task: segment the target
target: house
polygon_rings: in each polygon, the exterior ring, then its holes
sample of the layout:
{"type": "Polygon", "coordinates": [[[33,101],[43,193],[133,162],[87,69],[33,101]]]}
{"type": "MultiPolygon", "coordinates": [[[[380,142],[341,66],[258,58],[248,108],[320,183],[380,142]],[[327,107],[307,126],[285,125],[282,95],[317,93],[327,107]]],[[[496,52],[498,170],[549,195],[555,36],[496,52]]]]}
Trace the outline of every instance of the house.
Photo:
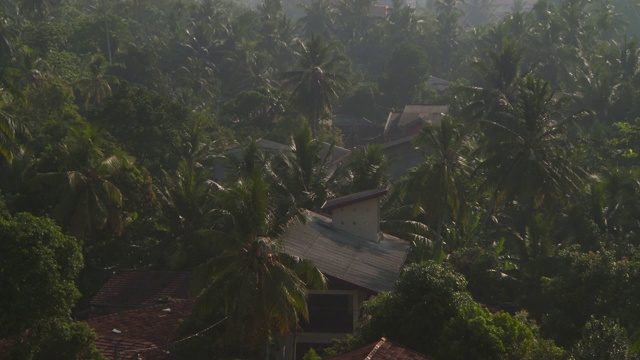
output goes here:
{"type": "Polygon", "coordinates": [[[397,180],[413,168],[415,168],[423,162],[425,157],[424,153],[414,144],[414,140],[417,135],[413,135],[385,143],[382,145],[384,154],[390,161],[389,174],[391,180],[397,180]]]}
{"type": "Polygon", "coordinates": [[[349,148],[366,145],[370,143],[377,143],[382,142],[383,138],[384,127],[369,120],[363,117],[356,116],[345,114],[339,114],[334,116],[332,122],[332,126],[339,129],[341,131],[344,144],[349,148]]]}
{"type": "Polygon", "coordinates": [[[449,88],[451,84],[450,81],[440,78],[432,76],[430,76],[427,81],[427,86],[428,86],[438,91],[443,91],[449,88]]]}
{"type": "Polygon", "coordinates": [[[393,141],[399,139],[417,135],[423,126],[428,123],[437,124],[442,120],[449,110],[449,105],[406,105],[401,113],[390,112],[385,125],[384,132],[385,142],[393,141]]]}
{"type": "Polygon", "coordinates": [[[177,300],[169,300],[165,303],[94,317],[84,321],[97,335],[95,345],[102,355],[110,360],[125,360],[132,359],[155,360],[174,360],[170,352],[172,345],[180,338],[176,330],[182,320],[188,319],[194,305],[192,301],[183,299],[177,300]]]}
{"type": "MultiPolygon", "coordinates": [[[[296,351],[288,353],[299,358],[311,347],[327,346],[333,338],[340,337],[353,332],[358,319],[362,302],[383,291],[391,291],[401,272],[410,248],[408,242],[382,232],[380,228],[380,201],[390,191],[390,185],[345,196],[327,201],[322,208],[323,214],[304,210],[305,223],[296,223],[288,230],[284,243],[286,253],[312,261],[328,280],[328,290],[309,291],[308,304],[310,320],[301,324],[301,331],[295,335],[296,351]]],[[[182,272],[136,270],[120,270],[114,274],[91,302],[96,314],[104,314],[85,321],[98,335],[97,346],[103,355],[110,359],[128,359],[138,354],[144,359],[170,360],[172,355],[167,351],[177,339],[175,330],[180,321],[188,317],[194,305],[188,297],[187,286],[190,273],[182,272]]]]}
{"type": "Polygon", "coordinates": [[[426,356],[401,346],[390,341],[383,336],[380,341],[369,344],[361,348],[342,354],[325,359],[327,360],[429,360],[426,356]]]}
{"type": "Polygon", "coordinates": [[[449,110],[449,105],[406,105],[402,113],[390,113],[386,123],[384,132],[385,142],[382,144],[385,155],[390,161],[390,178],[393,180],[400,178],[408,171],[418,166],[424,159],[424,153],[414,145],[414,139],[420,132],[424,125],[429,124],[438,125],[449,110]]]}
{"type": "Polygon", "coordinates": [[[189,317],[194,305],[193,301],[189,298],[188,286],[191,272],[124,269],[116,271],[91,300],[91,317],[84,321],[97,333],[96,348],[108,359],[113,360],[138,359],[137,354],[143,360],[172,360],[169,350],[178,335],[175,330],[181,321],[189,317]]]}
{"type": "Polygon", "coordinates": [[[177,299],[188,299],[188,287],[190,272],[139,270],[117,270],[90,301],[92,315],[102,315],[160,304],[177,299]]]}
{"type": "Polygon", "coordinates": [[[310,290],[308,301],[310,321],[301,325],[302,331],[297,334],[296,344],[298,357],[312,347],[323,347],[330,343],[332,339],[344,336],[353,331],[360,314],[360,309],[362,302],[382,291],[391,291],[401,272],[410,248],[408,242],[384,233],[380,231],[380,199],[388,193],[390,188],[386,186],[345,196],[327,201],[321,209],[331,217],[307,210],[303,214],[306,219],[305,223],[296,224],[288,231],[285,242],[285,253],[312,261],[315,265],[328,279],[328,289],[319,291],[310,290]]]}

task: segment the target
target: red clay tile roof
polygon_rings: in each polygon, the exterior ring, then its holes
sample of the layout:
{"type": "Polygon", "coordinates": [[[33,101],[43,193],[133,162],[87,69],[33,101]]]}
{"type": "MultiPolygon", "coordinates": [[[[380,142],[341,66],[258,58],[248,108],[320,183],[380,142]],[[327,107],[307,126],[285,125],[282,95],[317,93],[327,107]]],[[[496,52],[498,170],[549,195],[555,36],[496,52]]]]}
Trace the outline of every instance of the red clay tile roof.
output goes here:
{"type": "Polygon", "coordinates": [[[134,308],[158,304],[160,300],[173,299],[188,299],[188,292],[189,272],[160,271],[140,270],[119,270],[114,274],[94,297],[91,302],[91,306],[134,308]]]}
{"type": "Polygon", "coordinates": [[[356,350],[329,358],[326,360],[428,360],[427,357],[414,351],[395,344],[383,337],[380,341],[365,346],[356,350]]]}
{"type": "Polygon", "coordinates": [[[139,353],[143,360],[163,360],[172,359],[169,349],[171,344],[179,339],[175,331],[180,321],[187,318],[193,309],[193,302],[186,300],[174,300],[167,303],[93,318],[85,321],[97,334],[98,338],[95,342],[97,349],[108,359],[115,359],[117,351],[117,359],[129,359],[139,353]]]}

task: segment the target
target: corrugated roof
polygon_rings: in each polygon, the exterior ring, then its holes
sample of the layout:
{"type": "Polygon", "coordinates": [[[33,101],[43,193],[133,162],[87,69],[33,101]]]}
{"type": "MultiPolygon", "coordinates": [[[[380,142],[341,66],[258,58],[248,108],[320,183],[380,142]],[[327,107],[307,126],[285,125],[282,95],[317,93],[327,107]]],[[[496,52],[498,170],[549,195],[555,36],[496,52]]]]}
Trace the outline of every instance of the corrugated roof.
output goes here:
{"type": "Polygon", "coordinates": [[[332,210],[347,206],[360,202],[384,196],[389,192],[390,185],[386,185],[386,186],[364,191],[359,192],[336,198],[327,201],[322,205],[322,210],[330,212],[332,210]]]}
{"type": "Polygon", "coordinates": [[[391,128],[395,125],[397,128],[397,124],[402,113],[400,113],[390,112],[386,121],[384,129],[385,133],[391,130],[391,128]]]}
{"type": "MultiPolygon", "coordinates": [[[[284,152],[291,151],[291,147],[288,145],[265,139],[262,138],[255,141],[259,148],[263,151],[275,153],[280,152],[284,152]]],[[[245,144],[226,150],[223,154],[230,156],[242,155],[249,144],[245,144]]]]}
{"type": "Polygon", "coordinates": [[[179,339],[175,331],[180,320],[188,318],[193,308],[193,303],[188,300],[175,300],[165,304],[152,306],[93,318],[85,321],[98,335],[95,345],[102,355],[109,359],[115,359],[117,353],[117,359],[129,359],[139,353],[144,360],[162,360],[173,359],[169,351],[173,342],[179,339]]]}
{"type": "Polygon", "coordinates": [[[338,127],[342,127],[363,126],[375,126],[377,125],[364,117],[347,114],[336,114],[333,118],[332,125],[338,127]]]}
{"type": "Polygon", "coordinates": [[[158,304],[158,302],[164,299],[184,299],[188,298],[188,285],[190,273],[186,272],[139,270],[120,270],[113,274],[113,275],[94,297],[91,302],[91,306],[106,306],[132,308],[158,304]]]}
{"type": "Polygon", "coordinates": [[[328,156],[329,163],[333,163],[339,161],[343,158],[351,154],[351,150],[335,145],[330,144],[323,141],[319,154],[320,158],[323,159],[328,156]]]}
{"type": "Polygon", "coordinates": [[[427,85],[441,91],[447,89],[450,85],[450,81],[440,78],[432,76],[430,76],[427,81],[427,85]]]}
{"type": "Polygon", "coordinates": [[[416,121],[421,121],[425,122],[434,121],[440,121],[444,114],[448,113],[449,109],[449,105],[406,105],[405,108],[398,121],[398,127],[404,127],[416,121]]]}
{"type": "Polygon", "coordinates": [[[392,141],[386,142],[382,144],[383,149],[386,149],[394,147],[398,145],[406,143],[412,141],[417,135],[418,134],[414,134],[409,136],[397,139],[392,141]]]}
{"type": "Polygon", "coordinates": [[[371,242],[363,238],[333,228],[329,218],[307,210],[303,215],[308,219],[305,224],[296,224],[292,226],[285,239],[285,250],[288,254],[313,261],[316,267],[325,274],[375,292],[388,291],[392,289],[403,268],[406,257],[409,251],[409,243],[398,238],[385,234],[379,243],[371,242]]]}
{"type": "Polygon", "coordinates": [[[370,344],[358,349],[343,354],[328,358],[327,360],[428,360],[427,357],[414,351],[396,344],[383,337],[379,342],[370,344]]]}

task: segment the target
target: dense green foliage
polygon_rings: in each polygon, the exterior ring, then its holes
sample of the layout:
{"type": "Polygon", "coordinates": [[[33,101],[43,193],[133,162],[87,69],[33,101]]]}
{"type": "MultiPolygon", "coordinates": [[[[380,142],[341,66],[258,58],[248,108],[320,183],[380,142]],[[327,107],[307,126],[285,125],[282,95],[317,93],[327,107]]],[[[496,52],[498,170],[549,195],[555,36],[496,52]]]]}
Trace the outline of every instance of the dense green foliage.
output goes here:
{"type": "Polygon", "coordinates": [[[420,352],[439,359],[456,359],[467,358],[490,359],[514,359],[537,358],[544,353],[547,359],[562,359],[562,350],[547,341],[540,338],[536,328],[532,326],[523,314],[513,317],[506,312],[491,313],[473,301],[471,295],[466,289],[466,281],[462,275],[434,262],[427,262],[407,267],[392,292],[380,294],[364,305],[364,322],[360,327],[361,336],[364,341],[372,341],[385,336],[420,352]]]}
{"type": "Polygon", "coordinates": [[[363,116],[382,127],[390,112],[409,104],[449,104],[446,120],[424,127],[410,146],[421,158],[419,164],[397,180],[383,207],[383,229],[412,243],[409,262],[435,261],[445,265],[412,265],[394,291],[370,301],[360,340],[369,340],[393,330],[399,342],[446,360],[463,347],[479,358],[551,358],[563,352],[578,358],[624,358],[637,355],[640,333],[637,304],[640,236],[640,125],[640,4],[626,0],[540,0],[530,8],[515,0],[512,12],[497,13],[495,1],[426,0],[412,8],[397,0],[379,17],[373,0],[246,1],[108,0],[4,0],[0,2],[0,208],[3,212],[0,281],[3,296],[0,337],[12,337],[30,328],[34,335],[26,358],[46,358],[51,351],[72,359],[57,345],[69,342],[65,350],[92,355],[89,333],[67,321],[80,289],[82,309],[112,269],[141,268],[203,270],[200,304],[203,316],[184,328],[187,336],[224,317],[229,319],[212,344],[191,342],[192,352],[250,356],[263,353],[306,314],[305,289],[314,268],[283,255],[280,235],[303,208],[318,210],[328,198],[387,184],[391,162],[380,144],[354,149],[349,160],[334,164],[330,149],[349,141],[329,125],[334,113],[363,116]],[[292,146],[292,152],[261,152],[255,140],[268,139],[292,146]],[[16,291],[14,272],[39,289],[37,295],[16,291]],[[430,75],[452,81],[444,91],[429,86],[430,75]],[[237,349],[244,341],[255,345],[250,355],[237,349]],[[224,178],[214,178],[213,168],[224,167],[224,178]],[[46,295],[52,299],[48,308],[39,303],[46,295]],[[245,289],[233,286],[250,276],[245,289]],[[278,280],[265,276],[270,270],[279,273],[278,280]],[[60,338],[38,337],[52,331],[60,338]],[[530,318],[515,314],[524,309],[530,318]]]}
{"type": "Polygon", "coordinates": [[[3,255],[0,259],[0,290],[3,294],[0,304],[4,310],[0,316],[0,337],[6,340],[7,353],[10,359],[95,359],[101,358],[91,344],[95,336],[86,325],[71,322],[70,316],[75,301],[80,295],[75,282],[83,263],[80,247],[72,237],[62,234],[59,228],[51,220],[38,218],[26,213],[22,213],[15,216],[3,214],[0,220],[0,251],[3,255]]]}

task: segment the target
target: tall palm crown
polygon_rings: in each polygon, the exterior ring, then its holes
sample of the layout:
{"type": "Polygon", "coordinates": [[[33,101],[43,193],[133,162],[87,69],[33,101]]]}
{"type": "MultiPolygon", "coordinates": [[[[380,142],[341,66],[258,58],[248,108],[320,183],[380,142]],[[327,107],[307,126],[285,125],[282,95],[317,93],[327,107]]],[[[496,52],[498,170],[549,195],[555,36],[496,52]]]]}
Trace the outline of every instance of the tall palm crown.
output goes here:
{"type": "Polygon", "coordinates": [[[328,151],[323,151],[323,143],[317,139],[313,139],[310,127],[305,124],[300,132],[292,138],[291,145],[292,151],[284,153],[274,159],[274,170],[282,180],[287,190],[295,199],[297,207],[313,210],[319,209],[322,205],[340,185],[345,173],[342,169],[331,171],[331,158],[334,147],[330,145],[328,151]]]}
{"type": "Polygon", "coordinates": [[[16,131],[20,126],[20,125],[11,114],[3,110],[8,96],[4,96],[4,92],[0,90],[0,156],[9,161],[12,159],[15,145],[15,139],[16,131]]]}
{"type": "Polygon", "coordinates": [[[251,173],[227,187],[220,190],[217,195],[219,222],[211,234],[220,248],[220,255],[200,266],[196,274],[194,287],[198,293],[198,310],[203,314],[215,311],[222,305],[227,316],[230,341],[245,351],[251,348],[262,348],[272,335],[289,333],[296,325],[300,316],[308,318],[306,303],[307,285],[302,277],[313,287],[324,287],[325,281],[323,276],[310,262],[285,254],[282,236],[299,214],[296,209],[289,208],[283,211],[277,200],[278,195],[271,193],[272,188],[266,180],[264,167],[256,167],[251,173]]]}
{"type": "Polygon", "coordinates": [[[4,157],[8,161],[10,162],[17,149],[16,135],[24,135],[28,137],[29,133],[24,125],[9,112],[3,109],[11,101],[11,97],[0,88],[0,158],[4,157]]]}
{"type": "Polygon", "coordinates": [[[440,238],[442,227],[448,219],[457,222],[464,222],[466,198],[465,183],[470,173],[469,155],[473,148],[471,125],[465,125],[457,119],[446,117],[438,126],[430,124],[422,128],[416,142],[419,147],[423,148],[427,156],[425,160],[412,175],[416,177],[412,185],[416,185],[423,189],[416,199],[424,210],[426,215],[438,218],[436,237],[440,238]]]}
{"type": "Polygon", "coordinates": [[[481,122],[484,127],[487,141],[480,149],[484,159],[479,167],[485,171],[486,180],[485,185],[490,184],[509,199],[516,199],[531,208],[554,199],[566,199],[579,188],[581,181],[581,171],[570,159],[571,144],[568,137],[568,131],[573,118],[564,116],[561,110],[567,102],[550,89],[550,84],[532,75],[519,80],[515,97],[511,104],[492,119],[481,122]]]}
{"type": "Polygon", "coordinates": [[[291,99],[301,112],[307,115],[315,134],[318,122],[323,115],[332,111],[334,103],[342,92],[348,87],[349,82],[345,75],[349,58],[338,52],[337,42],[326,42],[322,36],[314,34],[307,42],[299,42],[299,49],[296,53],[298,65],[296,70],[285,72],[282,76],[283,81],[282,85],[284,89],[291,92],[291,99]]]}
{"type": "Polygon", "coordinates": [[[68,145],[67,164],[59,171],[43,173],[38,173],[31,181],[32,188],[37,191],[41,191],[53,200],[54,204],[51,214],[67,233],[83,240],[92,230],[101,230],[109,226],[116,235],[120,235],[124,229],[122,214],[123,195],[117,185],[111,181],[116,174],[133,164],[133,159],[120,151],[107,157],[102,146],[102,136],[96,128],[89,126],[85,128],[74,129],[66,140],[68,145]]]}
{"type": "Polygon", "coordinates": [[[301,24],[303,33],[309,36],[315,34],[321,34],[324,36],[331,36],[335,31],[335,27],[334,18],[337,13],[337,9],[335,8],[330,0],[312,0],[308,5],[301,5],[305,12],[305,16],[299,19],[299,24],[301,24]]]}
{"type": "Polygon", "coordinates": [[[93,55],[87,65],[87,68],[84,76],[81,77],[75,82],[85,98],[85,108],[91,103],[95,105],[103,103],[106,99],[110,97],[112,93],[110,82],[117,83],[118,81],[116,77],[111,75],[105,74],[108,66],[107,60],[101,55],[93,55]]]}

